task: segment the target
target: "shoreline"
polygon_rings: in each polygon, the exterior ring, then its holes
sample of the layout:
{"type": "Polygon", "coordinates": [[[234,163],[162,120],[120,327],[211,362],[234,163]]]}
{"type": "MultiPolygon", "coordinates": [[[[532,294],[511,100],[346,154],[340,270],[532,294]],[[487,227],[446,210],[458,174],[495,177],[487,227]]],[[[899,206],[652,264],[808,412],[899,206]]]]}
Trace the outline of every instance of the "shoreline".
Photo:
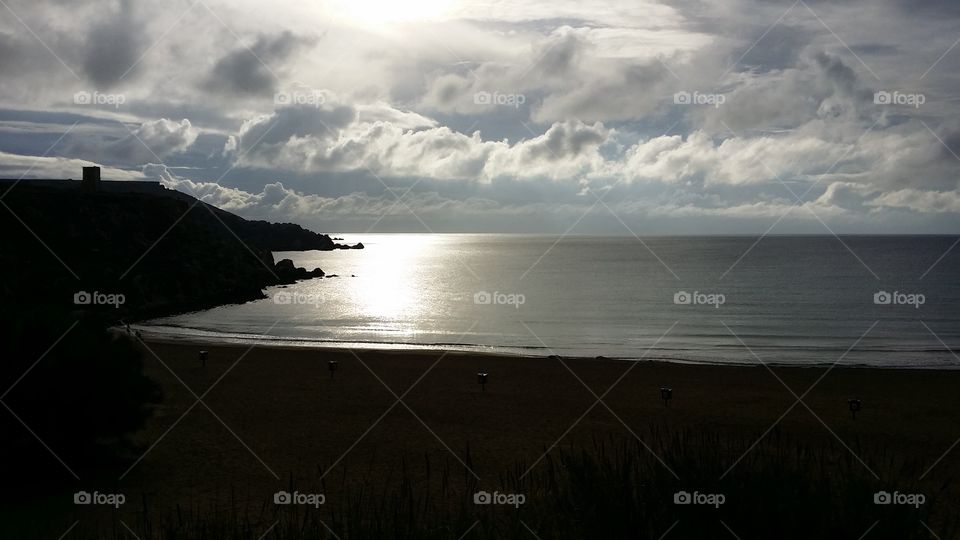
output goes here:
{"type": "MultiPolygon", "coordinates": [[[[209,336],[168,332],[156,332],[157,325],[130,324],[131,330],[141,330],[143,341],[150,343],[177,344],[216,347],[242,347],[287,350],[314,350],[340,354],[363,351],[390,355],[443,353],[464,356],[531,359],[548,359],[559,357],[566,361],[614,361],[622,363],[648,363],[693,366],[714,366],[738,368],[777,368],[879,370],[888,371],[934,371],[951,372],[960,371],[960,363],[943,365],[876,365],[861,363],[820,362],[726,361],[713,362],[673,357],[646,355],[634,356],[600,355],[596,356],[570,355],[557,355],[542,347],[513,347],[514,351],[483,345],[457,344],[412,344],[381,342],[354,342],[284,337],[270,337],[252,334],[241,335],[210,332],[209,336]],[[541,350],[542,354],[526,352],[541,350]]],[[[126,333],[121,325],[110,328],[113,332],[126,333]]],[[[753,358],[747,352],[744,357],[753,358]]]]}

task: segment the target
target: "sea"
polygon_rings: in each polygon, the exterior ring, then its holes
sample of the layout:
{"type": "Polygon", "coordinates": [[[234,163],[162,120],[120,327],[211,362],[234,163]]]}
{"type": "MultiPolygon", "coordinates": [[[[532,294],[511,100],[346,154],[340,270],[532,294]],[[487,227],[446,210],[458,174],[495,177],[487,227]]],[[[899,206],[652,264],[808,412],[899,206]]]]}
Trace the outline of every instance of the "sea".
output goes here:
{"type": "Polygon", "coordinates": [[[476,351],[524,358],[551,355],[716,364],[825,365],[960,369],[960,238],[953,236],[571,236],[484,234],[339,234],[344,243],[363,242],[364,250],[275,252],[275,260],[290,258],[298,266],[323,269],[328,277],[265,289],[266,299],[143,322],[137,328],[160,339],[318,347],[476,351]]]}

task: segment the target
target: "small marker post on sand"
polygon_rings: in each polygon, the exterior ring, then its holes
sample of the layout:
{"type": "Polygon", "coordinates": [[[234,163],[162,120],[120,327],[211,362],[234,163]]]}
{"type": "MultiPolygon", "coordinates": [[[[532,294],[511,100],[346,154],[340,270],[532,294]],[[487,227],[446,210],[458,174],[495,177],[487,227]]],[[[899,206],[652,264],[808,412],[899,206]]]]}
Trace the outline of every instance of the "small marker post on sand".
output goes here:
{"type": "Polygon", "coordinates": [[[862,409],[862,404],[861,400],[854,398],[846,400],[848,401],[848,406],[854,420],[856,420],[856,414],[862,409]]]}
{"type": "Polygon", "coordinates": [[[335,373],[338,369],[339,365],[339,361],[333,360],[329,361],[328,362],[328,369],[330,373],[330,378],[333,379],[335,373]]]}
{"type": "Polygon", "coordinates": [[[672,388],[668,387],[660,387],[660,396],[663,401],[665,406],[669,406],[669,402],[672,398],[672,388]]]}
{"type": "Polygon", "coordinates": [[[488,377],[488,373],[484,372],[478,372],[477,375],[478,382],[481,386],[482,391],[486,392],[485,391],[485,385],[487,382],[488,377]]]}
{"type": "Polygon", "coordinates": [[[202,366],[206,366],[207,361],[209,353],[205,350],[201,350],[199,353],[199,358],[202,366]]]}

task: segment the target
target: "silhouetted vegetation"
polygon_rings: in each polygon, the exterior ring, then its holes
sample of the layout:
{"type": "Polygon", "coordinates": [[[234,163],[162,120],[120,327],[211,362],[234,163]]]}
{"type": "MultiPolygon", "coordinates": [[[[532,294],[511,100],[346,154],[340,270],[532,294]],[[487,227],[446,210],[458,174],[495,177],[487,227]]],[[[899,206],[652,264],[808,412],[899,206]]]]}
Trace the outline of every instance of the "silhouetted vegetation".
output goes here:
{"type": "Polygon", "coordinates": [[[0,368],[0,383],[5,393],[3,402],[9,410],[0,415],[0,438],[3,442],[0,461],[8,494],[33,489],[47,489],[73,479],[68,468],[76,472],[97,467],[104,459],[114,459],[123,445],[123,436],[143,426],[150,413],[150,404],[160,400],[160,388],[143,374],[142,350],[130,337],[109,332],[101,322],[87,317],[77,319],[65,315],[41,314],[26,307],[19,317],[6,317],[0,325],[0,336],[4,345],[4,356],[0,368]]]}
{"type": "MultiPolygon", "coordinates": [[[[512,538],[562,538],[663,538],[713,538],[775,538],[859,538],[869,530],[869,538],[931,538],[927,525],[943,539],[957,535],[957,516],[939,495],[951,484],[942,478],[936,484],[891,486],[889,479],[921,476],[919,464],[892,459],[875,450],[857,447],[857,452],[874,465],[878,480],[842,446],[833,443],[811,446],[774,431],[747,453],[758,434],[732,436],[689,429],[673,430],[654,426],[642,435],[652,452],[634,438],[595,440],[592,444],[559,446],[525,475],[532,462],[520,461],[497,477],[479,482],[449,455],[436,464],[428,456],[407,462],[389,478],[371,478],[370,473],[336,470],[321,481],[322,469],[312,478],[290,479],[284,489],[328,493],[327,503],[321,507],[276,505],[269,499],[252,508],[233,502],[211,507],[171,507],[145,496],[134,516],[123,522],[142,539],[340,539],[407,538],[413,539],[512,538]],[[928,501],[920,507],[874,504],[874,492],[895,487],[903,492],[925,492],[928,501]],[[526,503],[518,507],[474,504],[473,494],[479,490],[526,494],[526,503]],[[675,505],[674,495],[680,491],[724,494],[724,505],[675,505]],[[723,476],[744,451],[746,456],[723,476]]],[[[123,538],[126,533],[115,514],[96,522],[86,519],[71,533],[73,538],[123,538]]],[[[472,466],[469,449],[464,459],[472,466]]]]}

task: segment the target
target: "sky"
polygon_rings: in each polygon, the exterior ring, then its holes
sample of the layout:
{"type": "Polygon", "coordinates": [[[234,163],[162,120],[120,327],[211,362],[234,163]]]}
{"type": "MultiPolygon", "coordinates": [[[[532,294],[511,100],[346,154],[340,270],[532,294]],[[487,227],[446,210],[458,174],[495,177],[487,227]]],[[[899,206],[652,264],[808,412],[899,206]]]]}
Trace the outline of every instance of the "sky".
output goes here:
{"type": "Polygon", "coordinates": [[[313,0],[170,0],[162,3],[121,0],[0,0],[0,178],[77,178],[83,165],[100,164],[105,180],[155,180],[248,218],[294,223],[327,232],[509,232],[587,234],[748,234],[957,233],[960,228],[960,5],[954,0],[660,0],[603,1],[313,0]]]}

